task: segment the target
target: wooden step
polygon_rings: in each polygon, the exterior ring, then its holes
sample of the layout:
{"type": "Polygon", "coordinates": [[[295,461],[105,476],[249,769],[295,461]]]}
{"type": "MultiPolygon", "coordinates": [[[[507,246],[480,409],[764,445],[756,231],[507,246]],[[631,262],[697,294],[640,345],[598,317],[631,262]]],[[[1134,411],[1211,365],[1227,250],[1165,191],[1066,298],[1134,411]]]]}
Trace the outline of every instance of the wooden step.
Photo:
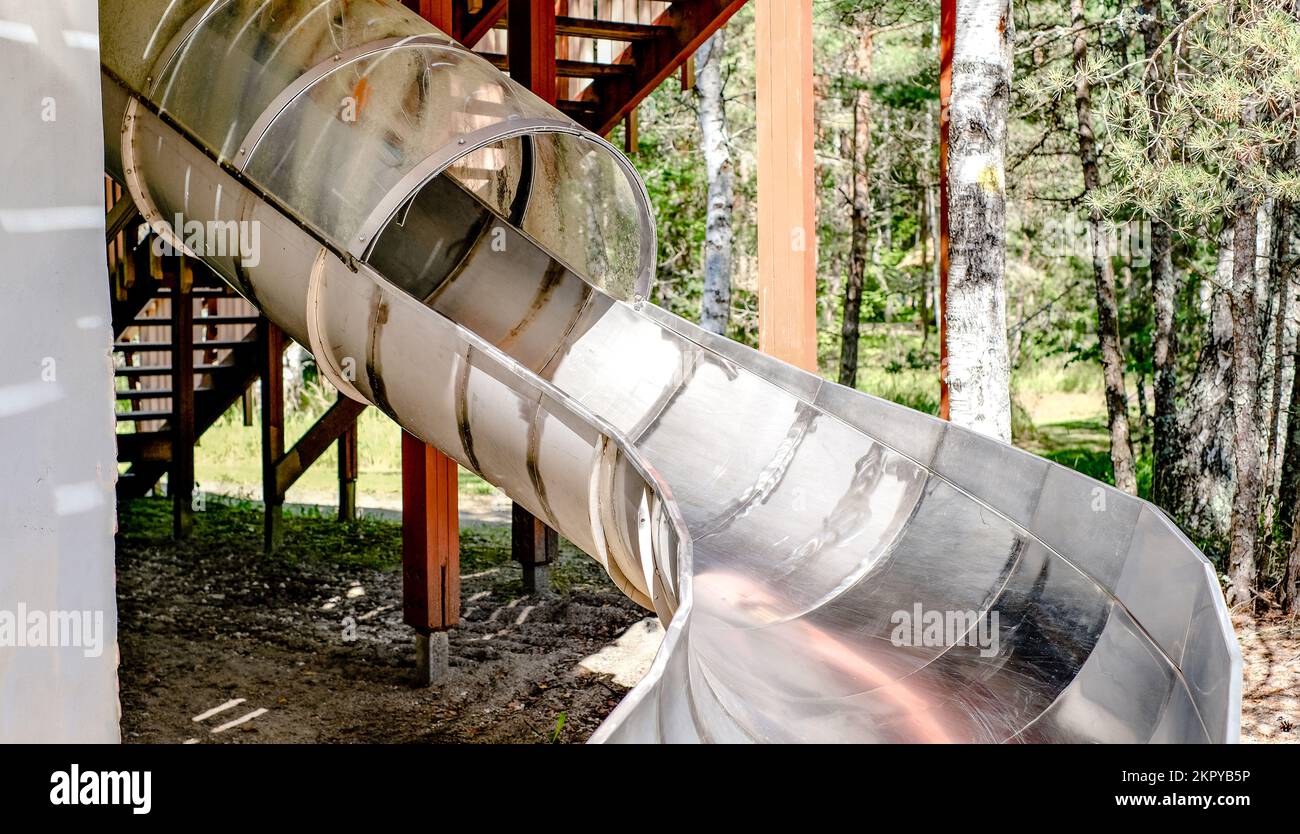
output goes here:
{"type": "MultiPolygon", "coordinates": [[[[173,393],[172,388],[159,388],[157,389],[139,389],[119,390],[115,392],[116,398],[122,400],[170,399],[173,393]]],[[[195,393],[199,394],[213,390],[211,386],[195,386],[195,393]]]]}
{"type": "MultiPolygon", "coordinates": [[[[210,315],[208,316],[196,316],[194,320],[195,326],[231,325],[255,325],[260,321],[260,317],[255,315],[210,315]]],[[[133,320],[132,324],[139,326],[170,326],[171,322],[170,317],[142,316],[133,320]]]]}
{"type": "MultiPolygon", "coordinates": [[[[172,374],[172,366],[129,366],[116,368],[115,372],[117,376],[128,377],[159,376],[172,374]]],[[[196,364],[194,370],[196,374],[217,372],[234,369],[236,366],[232,364],[196,364]]]]}
{"type": "Polygon", "coordinates": [[[563,99],[557,102],[557,108],[570,117],[595,116],[598,111],[598,104],[594,101],[578,101],[563,99]]]}
{"type": "Polygon", "coordinates": [[[119,390],[115,392],[117,399],[122,400],[165,399],[170,398],[173,392],[171,388],[162,388],[158,389],[141,389],[119,390]]]}
{"type": "MultiPolygon", "coordinates": [[[[174,346],[171,342],[115,342],[114,350],[142,352],[169,352],[173,350],[174,346]]],[[[193,346],[194,350],[212,350],[229,349],[241,346],[248,343],[248,340],[239,339],[235,340],[217,340],[195,341],[193,346]]]]}
{"type": "Polygon", "coordinates": [[[195,326],[203,325],[205,326],[212,325],[256,325],[262,318],[257,315],[209,315],[195,317],[195,326]]]}
{"type": "Polygon", "coordinates": [[[116,420],[120,422],[136,422],[158,420],[168,420],[172,415],[172,411],[130,411],[116,413],[116,420]]]}
{"type": "MultiPolygon", "coordinates": [[[[630,64],[608,64],[584,61],[566,60],[557,60],[556,68],[558,77],[565,78],[590,78],[616,77],[629,75],[636,69],[630,64]]],[[[494,53],[478,53],[484,58],[503,71],[508,69],[508,59],[506,55],[494,53]]]]}
{"type": "Polygon", "coordinates": [[[171,458],[171,433],[167,431],[154,432],[130,432],[117,434],[118,454],[119,460],[135,462],[148,461],[161,465],[161,469],[150,473],[139,483],[145,490],[160,478],[171,458]]]}
{"type": "MultiPolygon", "coordinates": [[[[193,287],[188,295],[194,298],[239,298],[239,296],[227,288],[221,287],[193,287]]],[[[160,287],[155,293],[155,297],[160,298],[169,298],[172,294],[170,288],[164,287],[160,287]]]]}
{"type": "MultiPolygon", "coordinates": [[[[653,25],[557,16],[556,21],[556,36],[578,37],[629,42],[650,40],[673,33],[671,27],[653,25]]],[[[494,26],[499,29],[508,29],[508,19],[503,16],[494,26]]]]}

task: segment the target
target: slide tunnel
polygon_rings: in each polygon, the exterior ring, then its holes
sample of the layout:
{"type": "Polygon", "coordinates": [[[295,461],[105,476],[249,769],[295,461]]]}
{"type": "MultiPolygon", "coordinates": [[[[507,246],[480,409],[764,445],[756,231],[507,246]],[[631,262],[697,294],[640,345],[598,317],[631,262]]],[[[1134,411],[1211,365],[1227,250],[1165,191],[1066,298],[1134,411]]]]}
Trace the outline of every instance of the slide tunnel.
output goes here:
{"type": "Polygon", "coordinates": [[[641,180],[624,156],[392,0],[100,0],[107,166],[164,242],[204,261],[314,355],[323,373],[348,396],[374,404],[411,432],[494,484],[599,562],[622,591],[667,623],[667,636],[650,672],[599,729],[593,741],[731,742],[1226,742],[1238,738],[1241,659],[1212,566],[1159,509],[1065,468],[925,415],[834,384],[707,332],[648,303],[656,249],[653,215],[641,180]]]}

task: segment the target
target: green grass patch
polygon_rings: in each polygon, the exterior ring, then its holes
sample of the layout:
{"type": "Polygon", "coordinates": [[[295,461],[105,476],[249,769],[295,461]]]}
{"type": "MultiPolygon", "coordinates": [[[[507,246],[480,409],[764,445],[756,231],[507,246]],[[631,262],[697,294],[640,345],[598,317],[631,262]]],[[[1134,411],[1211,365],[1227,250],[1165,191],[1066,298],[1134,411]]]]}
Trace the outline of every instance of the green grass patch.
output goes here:
{"type": "MultiPolygon", "coordinates": [[[[262,558],[290,564],[322,564],[396,572],[401,570],[402,534],[400,521],[365,517],[354,522],[341,522],[329,514],[310,510],[285,514],[283,548],[262,558]]],[[[196,513],[193,536],[186,546],[201,552],[255,555],[262,552],[263,516],[260,506],[241,501],[208,500],[203,510],[196,513]]],[[[508,525],[467,525],[460,529],[460,568],[462,575],[501,569],[492,584],[494,593],[509,599],[520,595],[519,570],[511,557],[511,531],[508,525]]],[[[147,547],[176,547],[171,535],[171,503],[165,498],[141,498],[120,504],[118,543],[125,552],[147,547]]],[[[570,543],[561,539],[560,560],[551,569],[551,587],[563,594],[609,582],[602,568],[570,543]]]]}
{"type": "MultiPolygon", "coordinates": [[[[1105,417],[1092,420],[1074,420],[1036,426],[1032,442],[1026,444],[1026,448],[1050,460],[1110,485],[1114,485],[1114,470],[1109,451],[1109,434],[1105,417]]],[[[1149,498],[1151,489],[1152,462],[1150,454],[1140,454],[1136,462],[1139,496],[1149,498]]]]}
{"type": "MultiPolygon", "coordinates": [[[[397,570],[401,563],[401,526],[397,523],[376,519],[360,519],[354,522],[341,522],[336,519],[311,513],[284,515],[284,546],[276,554],[266,557],[292,563],[320,561],[346,566],[388,570],[397,570]]],[[[263,514],[260,508],[239,502],[229,504],[208,499],[202,511],[196,512],[191,544],[200,549],[245,554],[262,552],[263,514]]],[[[170,500],[155,498],[145,498],[125,502],[119,506],[119,543],[133,547],[172,546],[170,500]]]]}
{"type": "MultiPolygon", "coordinates": [[[[196,450],[196,478],[202,490],[240,498],[260,497],[261,471],[260,448],[260,418],[255,417],[253,426],[244,426],[237,405],[204,434],[196,450]]],[[[360,503],[365,504],[367,498],[383,500],[390,503],[401,496],[401,429],[379,409],[369,408],[360,415],[358,492],[360,503]]],[[[331,446],[288,492],[288,503],[320,503],[322,498],[337,495],[337,444],[331,446]]],[[[286,416],[286,448],[291,447],[318,419],[328,404],[300,408],[286,416]]],[[[488,495],[494,492],[493,487],[471,472],[461,469],[459,475],[460,493],[470,495],[488,495]]]]}

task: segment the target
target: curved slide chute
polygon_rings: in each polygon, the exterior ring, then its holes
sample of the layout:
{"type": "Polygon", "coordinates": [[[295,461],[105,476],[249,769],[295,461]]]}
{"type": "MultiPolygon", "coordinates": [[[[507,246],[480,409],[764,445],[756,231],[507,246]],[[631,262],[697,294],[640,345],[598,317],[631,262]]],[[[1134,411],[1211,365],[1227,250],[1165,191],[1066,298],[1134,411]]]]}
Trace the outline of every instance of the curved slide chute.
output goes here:
{"type": "Polygon", "coordinates": [[[414,434],[497,486],[602,564],[618,587],[669,625],[652,670],[596,733],[596,741],[1225,742],[1238,738],[1241,659],[1212,567],[1160,510],[1065,468],[935,419],[843,387],[706,332],[646,302],[655,267],[655,231],[645,188],[625,157],[399,5],[384,0],[100,0],[108,171],[125,185],[157,236],[205,262],[315,356],[321,369],[345,394],[372,403],[414,434]]]}

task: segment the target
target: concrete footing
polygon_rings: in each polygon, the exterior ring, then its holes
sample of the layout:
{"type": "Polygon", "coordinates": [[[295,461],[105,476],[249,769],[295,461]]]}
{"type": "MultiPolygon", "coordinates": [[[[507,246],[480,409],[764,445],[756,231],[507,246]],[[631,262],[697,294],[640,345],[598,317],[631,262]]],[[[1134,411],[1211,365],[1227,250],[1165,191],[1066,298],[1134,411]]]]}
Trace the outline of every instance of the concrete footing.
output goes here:
{"type": "Polygon", "coordinates": [[[525,592],[532,595],[546,595],[552,592],[551,580],[551,565],[541,564],[530,564],[524,563],[522,567],[522,581],[525,592]]]}
{"type": "Polygon", "coordinates": [[[416,671],[417,685],[428,686],[444,683],[449,674],[449,637],[446,631],[427,633],[417,633],[415,642],[416,652],[416,671]]]}

